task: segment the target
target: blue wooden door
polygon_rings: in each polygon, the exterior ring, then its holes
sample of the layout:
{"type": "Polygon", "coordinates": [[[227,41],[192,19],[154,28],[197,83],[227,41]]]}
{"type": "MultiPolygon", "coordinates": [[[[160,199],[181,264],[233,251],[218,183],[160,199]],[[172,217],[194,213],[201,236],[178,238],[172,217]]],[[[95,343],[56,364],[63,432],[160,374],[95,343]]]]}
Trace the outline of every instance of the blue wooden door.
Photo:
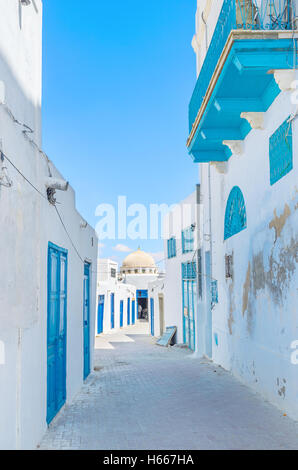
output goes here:
{"type": "Polygon", "coordinates": [[[184,263],[182,266],[182,285],[183,307],[183,341],[191,350],[195,350],[196,337],[195,326],[196,322],[195,317],[196,317],[197,297],[196,267],[194,263],[184,263]]]}
{"type": "Polygon", "coordinates": [[[104,304],[105,298],[104,294],[99,296],[98,311],[97,330],[97,334],[101,334],[103,331],[104,312],[104,304]]]}
{"type": "Polygon", "coordinates": [[[124,303],[122,299],[120,302],[120,328],[124,327],[123,326],[123,315],[124,311],[123,313],[124,303]]]}
{"type": "Polygon", "coordinates": [[[151,322],[151,335],[154,336],[154,300],[152,297],[150,300],[150,312],[151,318],[150,316],[151,322]]]}
{"type": "Polygon", "coordinates": [[[134,326],[136,318],[135,315],[135,304],[136,304],[135,300],[132,300],[132,323],[134,326]]]}
{"type": "Polygon", "coordinates": [[[115,327],[115,295],[113,292],[111,295],[111,329],[114,329],[115,327]]]}
{"type": "Polygon", "coordinates": [[[130,298],[128,298],[127,301],[127,325],[130,325],[130,298]]]}
{"type": "Polygon", "coordinates": [[[49,243],[48,252],[48,303],[47,326],[47,423],[50,423],[64,404],[66,400],[66,330],[67,308],[67,251],[49,243]]]}
{"type": "Polygon", "coordinates": [[[183,330],[184,342],[191,350],[195,350],[195,316],[197,297],[196,286],[196,282],[191,280],[183,280],[183,330]]]}
{"type": "Polygon", "coordinates": [[[84,380],[89,376],[90,372],[90,264],[85,262],[84,267],[84,288],[83,311],[83,327],[84,347],[83,345],[84,351],[84,372],[83,374],[84,380]]]}

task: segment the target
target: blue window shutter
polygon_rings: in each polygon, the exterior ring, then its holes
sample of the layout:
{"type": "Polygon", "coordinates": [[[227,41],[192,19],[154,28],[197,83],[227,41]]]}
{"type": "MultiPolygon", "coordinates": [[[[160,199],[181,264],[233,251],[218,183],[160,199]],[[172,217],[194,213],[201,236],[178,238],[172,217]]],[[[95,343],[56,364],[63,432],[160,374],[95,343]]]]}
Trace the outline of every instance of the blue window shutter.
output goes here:
{"type": "Polygon", "coordinates": [[[239,187],[235,186],[231,191],[227,203],[225,216],[224,239],[226,240],[236,234],[247,228],[247,223],[246,210],[244,198],[242,193],[239,187]]]}
{"type": "Polygon", "coordinates": [[[293,169],[293,159],[292,136],[292,123],[288,117],[274,133],[270,138],[269,143],[270,176],[270,184],[273,185],[293,169]]]}

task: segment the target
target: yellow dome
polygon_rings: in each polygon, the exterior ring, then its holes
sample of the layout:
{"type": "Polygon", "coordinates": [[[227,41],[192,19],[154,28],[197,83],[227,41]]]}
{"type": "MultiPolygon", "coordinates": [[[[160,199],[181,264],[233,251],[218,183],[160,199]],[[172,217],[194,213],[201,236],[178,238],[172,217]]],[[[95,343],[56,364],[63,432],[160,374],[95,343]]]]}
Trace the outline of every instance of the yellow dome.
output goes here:
{"type": "Polygon", "coordinates": [[[132,253],[127,256],[123,262],[122,267],[123,268],[155,268],[156,266],[153,257],[147,253],[139,249],[137,251],[132,253]]]}

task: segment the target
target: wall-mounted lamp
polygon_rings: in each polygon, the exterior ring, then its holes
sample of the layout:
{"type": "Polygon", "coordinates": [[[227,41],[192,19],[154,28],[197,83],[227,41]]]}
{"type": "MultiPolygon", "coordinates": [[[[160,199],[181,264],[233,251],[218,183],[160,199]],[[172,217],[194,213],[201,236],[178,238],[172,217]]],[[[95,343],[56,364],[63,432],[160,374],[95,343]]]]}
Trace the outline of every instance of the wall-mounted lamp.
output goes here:
{"type": "Polygon", "coordinates": [[[25,6],[29,6],[31,4],[31,0],[20,0],[21,5],[25,6]]]}

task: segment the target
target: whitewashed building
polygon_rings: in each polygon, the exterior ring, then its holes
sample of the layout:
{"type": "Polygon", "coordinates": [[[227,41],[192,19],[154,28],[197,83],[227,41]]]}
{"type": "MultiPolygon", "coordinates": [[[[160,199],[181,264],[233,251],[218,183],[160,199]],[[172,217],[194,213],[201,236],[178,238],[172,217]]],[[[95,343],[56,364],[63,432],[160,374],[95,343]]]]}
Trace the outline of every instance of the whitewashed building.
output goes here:
{"type": "Polygon", "coordinates": [[[149,299],[148,303],[149,313],[149,330],[152,336],[157,337],[161,337],[164,333],[166,329],[165,304],[165,273],[160,274],[158,279],[149,283],[148,286],[148,295],[149,299]]]}
{"type": "Polygon", "coordinates": [[[98,259],[98,265],[97,288],[97,302],[98,306],[95,331],[97,336],[103,333],[108,333],[114,330],[134,324],[136,320],[136,289],[134,285],[126,283],[119,279],[119,267],[118,263],[110,259],[98,259]]]}
{"type": "MultiPolygon", "coordinates": [[[[149,319],[150,304],[148,290],[149,284],[157,280],[159,275],[159,271],[152,256],[139,248],[138,250],[128,255],[124,260],[120,269],[120,276],[124,283],[135,285],[136,291],[136,319],[149,319]]],[[[153,334],[153,330],[152,328],[151,334],[153,334]]]]}
{"type": "Polygon", "coordinates": [[[198,264],[198,249],[200,245],[199,228],[201,207],[200,208],[200,186],[197,185],[196,190],[184,200],[174,206],[170,212],[165,216],[163,221],[165,270],[164,276],[149,285],[150,311],[150,330],[154,332],[154,336],[161,336],[167,327],[176,326],[177,332],[174,338],[174,342],[185,345],[195,352],[198,342],[197,321],[198,301],[197,303],[199,273],[198,264]]]}
{"type": "Polygon", "coordinates": [[[297,79],[297,1],[235,0],[200,0],[197,7],[196,32],[193,43],[197,58],[198,78],[189,108],[190,133],[187,144],[190,155],[200,168],[201,197],[203,209],[200,225],[202,244],[200,251],[202,275],[207,279],[200,294],[199,302],[205,300],[204,315],[198,308],[199,353],[210,357],[294,418],[298,418],[297,384],[298,368],[292,359],[294,342],[298,339],[297,293],[298,277],[297,265],[298,259],[298,149],[297,93],[293,93],[293,80],[297,79]],[[212,283],[215,303],[212,312],[208,286],[212,283]],[[204,328],[206,319],[211,328],[204,328]]]}
{"type": "Polygon", "coordinates": [[[0,6],[0,211],[1,237],[0,306],[0,449],[31,449],[37,445],[47,428],[64,404],[72,401],[92,369],[92,356],[94,337],[96,280],[97,240],[94,230],[83,221],[75,206],[75,192],[41,150],[42,19],[42,1],[29,2],[12,0],[2,0],[0,6]],[[55,198],[60,203],[56,207],[55,198]]]}

